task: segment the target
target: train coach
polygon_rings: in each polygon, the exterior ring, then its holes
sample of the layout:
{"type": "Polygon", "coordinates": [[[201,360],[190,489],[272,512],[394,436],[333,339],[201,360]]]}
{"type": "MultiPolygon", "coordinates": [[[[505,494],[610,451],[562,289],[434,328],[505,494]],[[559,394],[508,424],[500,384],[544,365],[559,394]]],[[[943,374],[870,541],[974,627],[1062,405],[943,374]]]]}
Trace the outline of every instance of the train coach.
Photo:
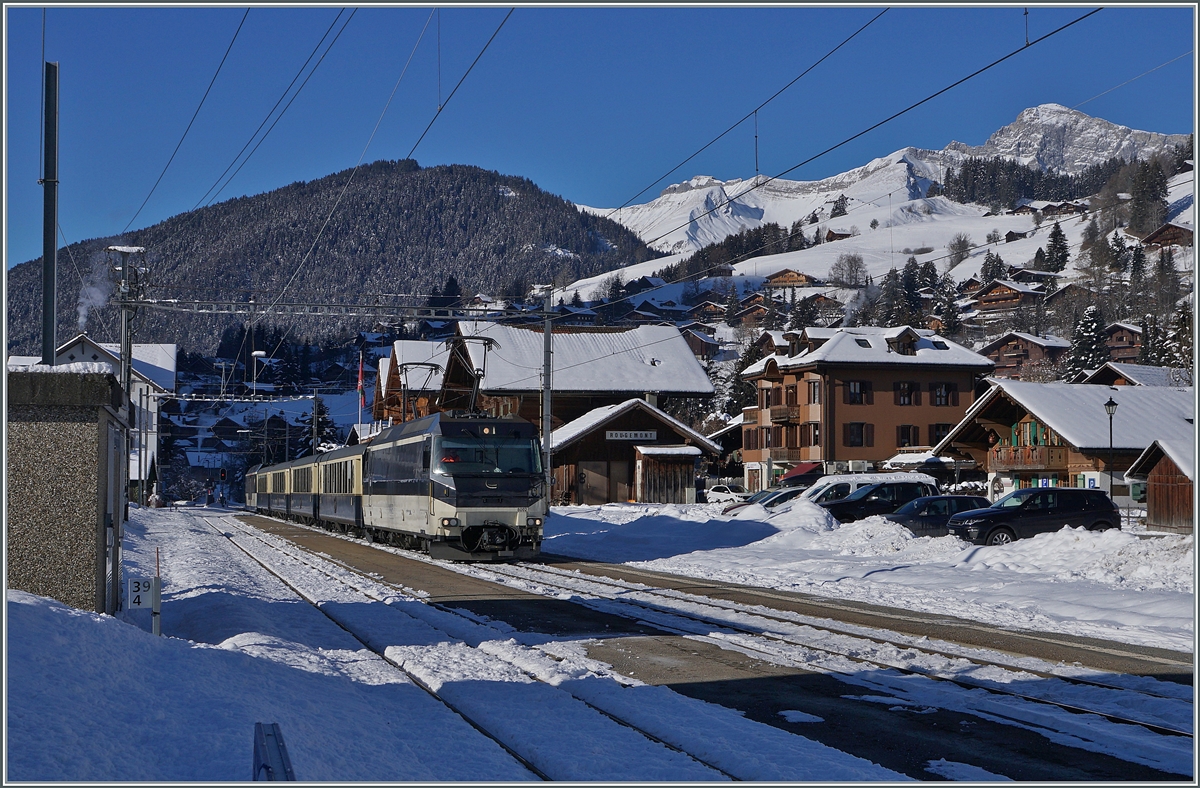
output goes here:
{"type": "Polygon", "coordinates": [[[268,467],[256,466],[246,473],[246,505],[259,512],[324,527],[407,548],[421,550],[436,558],[471,561],[488,561],[533,558],[540,550],[543,522],[547,509],[541,454],[534,426],[527,421],[445,413],[391,426],[372,438],[371,442],[268,467]]]}

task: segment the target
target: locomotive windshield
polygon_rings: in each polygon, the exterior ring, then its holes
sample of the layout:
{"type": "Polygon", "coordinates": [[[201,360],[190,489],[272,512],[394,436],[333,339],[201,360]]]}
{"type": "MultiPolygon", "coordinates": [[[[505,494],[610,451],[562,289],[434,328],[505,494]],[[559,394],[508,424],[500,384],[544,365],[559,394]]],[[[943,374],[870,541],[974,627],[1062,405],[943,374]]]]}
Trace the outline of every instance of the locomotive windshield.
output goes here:
{"type": "Polygon", "coordinates": [[[536,441],[528,438],[491,436],[475,437],[468,434],[455,436],[440,436],[434,439],[433,473],[445,475],[503,474],[523,474],[540,475],[542,471],[540,448],[536,441]]]}

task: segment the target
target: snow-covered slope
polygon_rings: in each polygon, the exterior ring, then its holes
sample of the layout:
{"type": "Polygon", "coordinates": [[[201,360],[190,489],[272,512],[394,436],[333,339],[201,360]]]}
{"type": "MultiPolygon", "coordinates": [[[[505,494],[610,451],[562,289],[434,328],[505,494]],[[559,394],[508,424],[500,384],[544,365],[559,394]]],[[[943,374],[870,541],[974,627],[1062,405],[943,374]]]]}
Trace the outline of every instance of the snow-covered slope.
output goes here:
{"type": "Polygon", "coordinates": [[[890,215],[904,204],[924,197],[931,182],[941,182],[948,167],[956,166],[967,156],[1003,156],[1071,174],[1115,156],[1143,158],[1183,142],[1187,135],[1166,135],[1129,129],[1056,104],[1046,104],[1023,111],[1014,122],[994,133],[984,145],[973,147],[954,141],[941,151],[907,148],[849,171],[818,181],[769,180],[764,176],[723,181],[704,175],[665,188],[659,197],[647,203],[614,210],[580,205],[578,209],[611,218],[631,229],[651,247],[675,254],[688,254],[737,232],[773,222],[787,227],[816,211],[820,227],[848,231],[853,227],[865,230],[874,209],[890,215]],[[830,218],[834,200],[843,193],[849,200],[850,216],[830,218]]]}

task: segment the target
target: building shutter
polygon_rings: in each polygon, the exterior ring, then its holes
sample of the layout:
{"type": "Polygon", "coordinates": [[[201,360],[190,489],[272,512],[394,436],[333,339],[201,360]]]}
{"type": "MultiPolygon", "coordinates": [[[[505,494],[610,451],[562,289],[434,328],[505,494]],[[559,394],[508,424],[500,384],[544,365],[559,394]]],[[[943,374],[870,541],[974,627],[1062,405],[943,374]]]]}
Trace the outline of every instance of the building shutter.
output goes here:
{"type": "Polygon", "coordinates": [[[861,385],[863,394],[863,402],[867,405],[873,405],[873,394],[872,383],[869,381],[863,381],[861,385]]]}
{"type": "Polygon", "coordinates": [[[949,404],[952,406],[958,406],[959,402],[958,383],[949,383],[949,404]]]}
{"type": "Polygon", "coordinates": [[[912,444],[917,446],[922,445],[920,441],[919,434],[919,426],[915,425],[911,425],[911,436],[912,444]]]}
{"type": "Polygon", "coordinates": [[[910,389],[912,393],[912,404],[915,406],[921,406],[921,392],[919,382],[912,382],[910,385],[910,389]]]}
{"type": "Polygon", "coordinates": [[[843,381],[843,404],[850,404],[850,388],[849,381],[843,381]]]}
{"type": "Polygon", "coordinates": [[[874,426],[871,422],[864,425],[864,445],[867,447],[873,447],[874,443],[874,426]]]}
{"type": "Polygon", "coordinates": [[[894,401],[894,405],[899,406],[901,403],[901,382],[893,382],[894,401]]]}
{"type": "Polygon", "coordinates": [[[843,423],[843,446],[850,446],[850,423],[843,423]]]}
{"type": "Polygon", "coordinates": [[[897,425],[896,430],[896,445],[898,448],[903,446],[903,437],[904,425],[897,425]]]}
{"type": "Polygon", "coordinates": [[[933,441],[936,433],[935,426],[937,425],[931,424],[928,427],[928,434],[930,441],[933,441]]]}

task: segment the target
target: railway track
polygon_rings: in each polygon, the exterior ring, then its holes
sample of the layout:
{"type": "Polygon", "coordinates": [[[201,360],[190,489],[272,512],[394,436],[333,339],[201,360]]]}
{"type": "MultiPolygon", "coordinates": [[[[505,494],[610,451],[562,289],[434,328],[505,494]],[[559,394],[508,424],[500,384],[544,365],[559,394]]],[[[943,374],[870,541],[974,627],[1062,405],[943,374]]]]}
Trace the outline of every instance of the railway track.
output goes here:
{"type": "MultiPolygon", "coordinates": [[[[530,564],[471,567],[471,573],[477,576],[493,575],[497,581],[538,593],[583,595],[582,604],[603,600],[602,610],[612,613],[621,609],[652,624],[695,635],[704,634],[691,627],[679,627],[680,620],[815,651],[861,664],[886,669],[1063,709],[1074,714],[1093,714],[1118,724],[1137,725],[1157,734],[1192,739],[1191,687],[1147,679],[1139,681],[1140,687],[1121,686],[1113,682],[1064,674],[1064,670],[1048,664],[1040,670],[1005,660],[998,651],[984,657],[949,643],[915,645],[916,638],[867,636],[796,614],[712,598],[530,564]],[[1090,694],[1104,696],[1111,702],[1099,708],[1070,700],[1072,693],[1061,686],[1089,688],[1090,694]],[[1015,684],[1029,688],[1019,692],[1006,686],[1015,684]],[[1043,680],[1034,685],[1030,678],[1043,680]]],[[[778,649],[762,648],[742,639],[738,644],[770,655],[778,649]]]]}
{"type": "MultiPolygon", "coordinates": [[[[543,780],[581,779],[579,774],[565,773],[544,762],[545,745],[526,752],[527,742],[516,741],[504,730],[497,730],[460,701],[448,697],[420,670],[415,670],[391,648],[381,646],[380,641],[331,609],[297,578],[297,572],[315,574],[373,602],[394,605],[398,590],[409,603],[432,607],[407,595],[408,590],[378,581],[328,557],[316,555],[283,540],[266,536],[256,529],[227,518],[203,517],[205,523],[228,539],[230,543],[374,653],[402,672],[412,681],[465,720],[483,735],[494,741],[533,773],[543,780]]],[[[699,754],[677,741],[673,742],[669,730],[655,730],[597,703],[590,697],[549,685],[538,672],[528,670],[529,654],[509,662],[510,666],[544,687],[548,693],[561,694],[627,731],[694,764],[693,770],[680,769],[678,763],[669,764],[671,770],[655,779],[686,779],[700,781],[758,779],[756,774],[739,774],[736,768],[714,762],[713,757],[699,754]]],[[[438,606],[442,615],[453,617],[462,628],[479,627],[478,622],[451,609],[438,606]]],[[[488,649],[487,656],[503,659],[507,656],[503,650],[488,649]]],[[[805,741],[780,731],[784,736],[805,741]]],[[[539,652],[541,659],[550,658],[539,652]]]]}
{"type": "MultiPolygon", "coordinates": [[[[888,692],[884,695],[843,697],[957,711],[1033,731],[1053,741],[1176,773],[1192,760],[1191,687],[1145,677],[1080,675],[1081,668],[873,629],[865,636],[862,628],[757,605],[751,605],[534,564],[486,565],[456,565],[376,544],[377,549],[551,598],[567,599],[601,612],[643,622],[664,631],[714,643],[774,664],[830,674],[850,684],[888,692]]],[[[413,591],[375,578],[371,582],[409,595],[413,591]]],[[[452,607],[429,605],[453,614],[452,607]]],[[[327,555],[320,560],[341,563],[327,555]]]]}

